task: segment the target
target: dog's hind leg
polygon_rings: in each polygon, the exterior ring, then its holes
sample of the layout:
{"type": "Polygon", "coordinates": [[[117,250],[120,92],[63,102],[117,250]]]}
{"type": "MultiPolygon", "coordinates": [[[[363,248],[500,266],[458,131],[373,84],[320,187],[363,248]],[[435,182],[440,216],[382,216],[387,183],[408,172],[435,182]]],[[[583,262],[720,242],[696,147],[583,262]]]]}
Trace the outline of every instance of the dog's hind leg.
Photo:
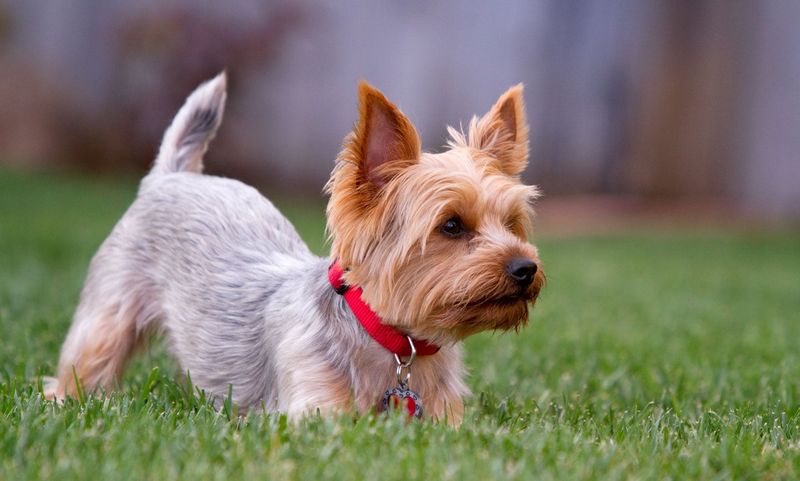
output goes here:
{"type": "Polygon", "coordinates": [[[48,378],[45,383],[44,394],[48,399],[63,399],[66,395],[77,397],[81,391],[90,392],[98,388],[111,389],[121,374],[135,349],[145,338],[150,326],[160,311],[157,302],[142,275],[141,269],[137,269],[135,260],[115,244],[113,233],[93,259],[69,333],[62,349],[56,379],[48,378]]]}

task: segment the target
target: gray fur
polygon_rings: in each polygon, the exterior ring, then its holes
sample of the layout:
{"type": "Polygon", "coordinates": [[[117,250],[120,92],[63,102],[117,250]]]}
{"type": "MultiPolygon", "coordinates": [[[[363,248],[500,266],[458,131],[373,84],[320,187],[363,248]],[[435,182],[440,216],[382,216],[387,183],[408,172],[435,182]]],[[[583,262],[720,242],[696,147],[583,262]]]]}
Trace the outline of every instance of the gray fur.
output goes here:
{"type": "Polygon", "coordinates": [[[165,133],[159,153],[154,166],[154,172],[164,173],[185,171],[202,172],[202,158],[215,135],[221,123],[226,99],[226,74],[221,74],[198,87],[189,97],[165,133]]]}
{"type": "MultiPolygon", "coordinates": [[[[316,409],[338,409],[348,402],[341,397],[342,385],[359,411],[377,406],[385,389],[394,384],[394,357],[366,334],[340,296],[336,295],[326,280],[329,260],[312,254],[287,219],[256,190],[238,181],[196,173],[206,146],[219,124],[224,101],[224,79],[216,78],[191,95],[166,134],[162,148],[152,172],[142,180],[137,198],[104,242],[92,262],[73,324],[61,353],[60,372],[68,372],[74,365],[87,364],[88,346],[124,326],[134,339],[113,339],[120,347],[111,356],[123,366],[135,343],[144,340],[149,332],[161,332],[182,370],[189,372],[195,384],[221,399],[232,385],[233,400],[245,409],[259,405],[297,415],[316,409]]],[[[448,346],[434,356],[419,359],[413,367],[423,397],[444,404],[466,395],[459,346],[448,346]]],[[[89,389],[112,384],[115,376],[101,367],[83,379],[89,389]]],[[[48,395],[60,398],[67,390],[63,377],[49,384],[48,395]]]]}

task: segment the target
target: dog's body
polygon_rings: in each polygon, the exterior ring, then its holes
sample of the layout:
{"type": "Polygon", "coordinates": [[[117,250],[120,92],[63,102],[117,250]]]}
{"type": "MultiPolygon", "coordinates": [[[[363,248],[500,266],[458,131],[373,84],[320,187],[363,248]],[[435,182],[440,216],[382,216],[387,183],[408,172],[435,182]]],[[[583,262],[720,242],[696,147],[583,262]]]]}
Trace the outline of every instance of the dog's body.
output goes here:
{"type": "MultiPolygon", "coordinates": [[[[136,200],[113,230],[92,261],[73,324],[62,350],[58,376],[48,384],[46,395],[57,398],[76,393],[76,377],[85,388],[112,387],[135,348],[153,333],[163,333],[170,351],[195,384],[221,399],[232,389],[233,401],[245,408],[261,405],[297,416],[314,409],[367,411],[378,406],[385,389],[395,384],[395,358],[368,335],[341,296],[332,289],[327,276],[330,260],[313,255],[287,220],[254,189],[234,180],[202,175],[202,157],[221,120],[225,96],[225,80],[222,75],[198,88],[190,97],[168,130],[153,170],[142,182],[136,200]]],[[[481,329],[515,327],[525,319],[504,319],[493,326],[470,326],[467,331],[448,337],[441,326],[426,325],[424,319],[410,323],[390,314],[391,323],[411,334],[438,341],[442,346],[437,354],[418,358],[413,365],[413,387],[424,401],[427,415],[457,423],[463,412],[462,397],[468,393],[458,340],[481,329]]],[[[364,286],[366,300],[381,314],[392,312],[391,301],[368,293],[380,293],[367,274],[355,266],[369,266],[369,255],[379,255],[379,246],[362,249],[341,246],[350,234],[339,230],[335,224],[351,213],[336,210],[349,196],[341,182],[349,162],[341,160],[328,187],[333,196],[329,208],[329,229],[334,240],[334,257],[348,262],[348,280],[364,286]]],[[[402,277],[403,260],[386,258],[384,253],[385,268],[402,277]]],[[[524,298],[523,304],[537,295],[543,279],[540,272],[524,298]]],[[[535,259],[533,246],[516,248],[535,259]]],[[[409,307],[416,301],[407,294],[402,301],[409,307]]],[[[404,288],[392,285],[401,295],[404,288]]],[[[436,313],[428,307],[429,318],[436,313]]]]}

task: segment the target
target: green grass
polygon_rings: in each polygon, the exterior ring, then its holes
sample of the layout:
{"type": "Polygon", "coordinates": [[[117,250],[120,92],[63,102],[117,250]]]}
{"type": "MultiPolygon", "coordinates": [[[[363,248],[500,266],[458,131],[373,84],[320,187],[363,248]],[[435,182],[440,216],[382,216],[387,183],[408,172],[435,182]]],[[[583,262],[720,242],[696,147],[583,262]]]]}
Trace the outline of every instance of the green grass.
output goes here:
{"type": "MultiPolygon", "coordinates": [[[[309,419],[295,426],[274,413],[237,418],[234,407],[218,412],[182,382],[172,381],[176,368],[157,346],[144,353],[125,377],[122,391],[104,399],[92,397],[58,406],[42,401],[30,379],[53,371],[90,256],[135,195],[135,182],[56,176],[32,176],[0,171],[0,479],[376,479],[387,480],[426,479],[797,479],[800,467],[800,233],[648,232],[538,242],[550,281],[529,325],[519,334],[481,334],[467,341],[466,354],[474,397],[468,401],[465,421],[461,429],[384,417],[309,419]]],[[[316,251],[322,250],[322,205],[310,202],[279,202],[316,251]]]]}

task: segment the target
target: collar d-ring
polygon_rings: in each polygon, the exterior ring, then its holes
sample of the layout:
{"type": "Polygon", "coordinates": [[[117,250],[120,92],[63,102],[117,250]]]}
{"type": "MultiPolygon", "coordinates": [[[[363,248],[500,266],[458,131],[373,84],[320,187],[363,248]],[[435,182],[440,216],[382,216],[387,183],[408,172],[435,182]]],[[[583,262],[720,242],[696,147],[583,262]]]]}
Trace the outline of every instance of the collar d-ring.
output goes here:
{"type": "Polygon", "coordinates": [[[412,364],[416,357],[417,351],[414,342],[410,336],[406,336],[409,343],[411,349],[411,353],[408,358],[404,363],[398,354],[394,353],[394,356],[398,366],[404,368],[410,368],[412,364]]]}
{"type": "Polygon", "coordinates": [[[394,356],[397,364],[396,375],[398,382],[401,386],[406,386],[411,376],[411,366],[416,357],[416,348],[413,341],[410,336],[406,336],[412,352],[406,361],[402,361],[398,354],[394,353],[394,356]],[[405,376],[403,376],[403,372],[405,369],[405,376]]]}

